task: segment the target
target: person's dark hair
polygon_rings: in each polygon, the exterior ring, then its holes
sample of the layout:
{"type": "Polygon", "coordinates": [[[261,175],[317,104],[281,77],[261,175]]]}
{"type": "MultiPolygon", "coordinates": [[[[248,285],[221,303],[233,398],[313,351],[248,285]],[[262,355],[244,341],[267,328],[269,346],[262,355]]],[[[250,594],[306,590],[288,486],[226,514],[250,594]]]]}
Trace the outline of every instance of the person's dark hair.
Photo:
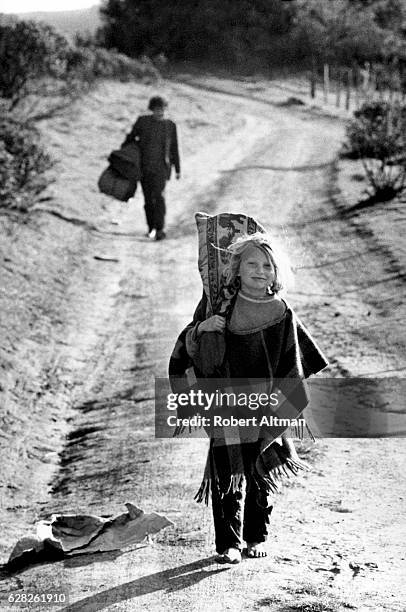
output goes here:
{"type": "Polygon", "coordinates": [[[152,111],[157,108],[166,108],[168,105],[168,101],[167,103],[166,99],[161,96],[154,96],[150,98],[148,106],[148,109],[152,111]]]}

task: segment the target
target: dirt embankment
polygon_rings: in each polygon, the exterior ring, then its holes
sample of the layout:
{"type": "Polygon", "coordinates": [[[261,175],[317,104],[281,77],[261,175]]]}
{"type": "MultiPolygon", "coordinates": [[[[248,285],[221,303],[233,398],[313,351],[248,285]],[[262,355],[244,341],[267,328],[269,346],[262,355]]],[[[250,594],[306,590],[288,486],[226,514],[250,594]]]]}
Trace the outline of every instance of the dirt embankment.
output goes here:
{"type": "Polygon", "coordinates": [[[2,582],[1,591],[67,589],[73,610],[118,609],[300,610],[293,605],[320,602],[320,609],[401,610],[403,603],[397,592],[404,560],[399,544],[402,521],[401,474],[405,448],[399,440],[333,440],[321,442],[315,451],[301,450],[315,464],[312,472],[291,483],[277,500],[269,558],[228,569],[214,563],[210,511],[191,502],[204,466],[205,441],[156,440],[153,436],[153,376],[165,375],[168,357],[176,335],[188,319],[200,294],[193,212],[247,211],[284,239],[293,256],[297,280],[290,300],[323,346],[332,363],[329,375],[401,375],[404,370],[405,341],[394,324],[403,316],[400,295],[404,280],[404,256],[397,233],[406,221],[399,204],[356,216],[347,210],[359,195],[359,185],[350,180],[351,169],[336,160],[343,132],[343,120],[305,109],[283,106],[295,85],[273,87],[261,82],[210,82],[206,79],[197,84],[165,83],[161,87],[171,100],[172,115],[180,126],[184,161],[182,182],[170,184],[168,191],[168,241],[156,244],[145,239],[141,194],[124,207],[98,195],[95,184],[108,151],[118,144],[152,92],[145,86],[106,84],[63,117],[43,124],[44,133],[61,164],[49,198],[28,224],[4,234],[4,278],[2,295],[4,370],[1,449],[4,456],[1,521],[7,527],[0,551],[4,560],[13,542],[39,517],[54,511],[115,512],[127,498],[144,508],[167,514],[177,525],[159,535],[153,545],[122,555],[100,555],[32,569],[2,582]],[[53,210],[72,221],[55,217],[53,210]],[[119,215],[120,225],[110,223],[119,215]]]}

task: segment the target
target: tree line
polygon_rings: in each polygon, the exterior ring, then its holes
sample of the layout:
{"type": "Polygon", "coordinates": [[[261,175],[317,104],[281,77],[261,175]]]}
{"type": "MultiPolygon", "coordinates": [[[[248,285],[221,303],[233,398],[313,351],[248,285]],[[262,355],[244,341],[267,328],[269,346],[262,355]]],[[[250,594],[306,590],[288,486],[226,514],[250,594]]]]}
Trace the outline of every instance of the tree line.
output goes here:
{"type": "Polygon", "coordinates": [[[348,65],[370,61],[406,61],[406,10],[404,0],[221,0],[115,0],[104,0],[101,9],[103,25],[98,34],[99,41],[108,48],[115,48],[132,57],[163,54],[171,60],[205,60],[239,62],[252,56],[270,65],[291,63],[300,64],[304,62],[333,63],[348,65]]]}

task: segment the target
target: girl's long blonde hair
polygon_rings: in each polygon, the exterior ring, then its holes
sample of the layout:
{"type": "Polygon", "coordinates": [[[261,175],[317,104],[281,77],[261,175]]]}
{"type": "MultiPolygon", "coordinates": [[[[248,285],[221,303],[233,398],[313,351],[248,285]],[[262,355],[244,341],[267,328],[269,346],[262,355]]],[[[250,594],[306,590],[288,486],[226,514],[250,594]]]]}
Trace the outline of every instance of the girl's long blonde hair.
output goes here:
{"type": "Polygon", "coordinates": [[[238,238],[227,248],[230,258],[228,263],[224,270],[224,275],[225,285],[229,287],[237,287],[239,284],[239,271],[242,255],[248,248],[253,246],[258,248],[265,253],[270,260],[275,270],[275,278],[270,289],[272,293],[278,293],[292,287],[293,281],[293,275],[289,261],[287,256],[270,236],[264,233],[259,232],[249,235],[243,235],[238,238]]]}

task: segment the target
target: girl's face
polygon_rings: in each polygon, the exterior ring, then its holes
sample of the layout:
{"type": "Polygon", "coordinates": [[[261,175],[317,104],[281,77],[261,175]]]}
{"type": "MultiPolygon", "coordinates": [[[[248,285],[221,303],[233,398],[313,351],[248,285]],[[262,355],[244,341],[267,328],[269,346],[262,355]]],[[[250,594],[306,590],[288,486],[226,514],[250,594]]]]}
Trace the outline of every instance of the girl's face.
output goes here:
{"type": "Polygon", "coordinates": [[[241,282],[241,288],[243,292],[258,297],[266,295],[267,289],[273,282],[275,278],[275,272],[273,264],[267,254],[259,248],[250,245],[242,254],[239,271],[241,282]]]}

